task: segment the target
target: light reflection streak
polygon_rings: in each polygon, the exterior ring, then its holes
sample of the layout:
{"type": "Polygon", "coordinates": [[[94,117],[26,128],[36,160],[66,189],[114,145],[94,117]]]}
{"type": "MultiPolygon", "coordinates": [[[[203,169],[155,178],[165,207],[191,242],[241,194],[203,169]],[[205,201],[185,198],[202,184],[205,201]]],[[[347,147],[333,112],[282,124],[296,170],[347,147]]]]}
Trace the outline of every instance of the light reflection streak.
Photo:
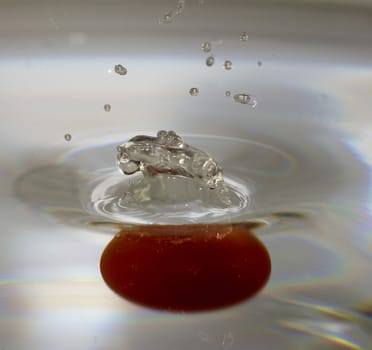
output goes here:
{"type": "MultiPolygon", "coordinates": [[[[341,334],[330,334],[324,331],[313,329],[305,324],[301,324],[301,320],[294,321],[282,321],[281,326],[285,328],[301,332],[321,338],[351,350],[363,350],[363,347],[354,340],[345,336],[341,334]]],[[[320,327],[319,322],[317,327],[320,327]]]]}

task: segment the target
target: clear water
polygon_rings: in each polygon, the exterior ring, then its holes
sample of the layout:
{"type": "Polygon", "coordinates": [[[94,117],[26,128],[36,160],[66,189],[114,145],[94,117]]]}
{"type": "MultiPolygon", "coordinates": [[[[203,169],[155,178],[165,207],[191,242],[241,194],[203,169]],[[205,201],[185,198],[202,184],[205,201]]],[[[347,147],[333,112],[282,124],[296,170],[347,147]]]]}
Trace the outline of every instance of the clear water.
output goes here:
{"type": "Polygon", "coordinates": [[[367,1],[271,2],[186,2],[170,23],[159,24],[159,19],[170,10],[177,13],[177,2],[109,3],[103,5],[75,3],[16,2],[3,5],[0,15],[0,97],[2,104],[0,137],[0,199],[2,228],[0,236],[0,347],[6,349],[195,349],[369,349],[371,345],[372,204],[371,175],[372,166],[371,89],[371,5],[367,1]],[[113,294],[102,281],[98,267],[101,251],[123,224],[88,205],[89,185],[115,171],[115,146],[137,134],[152,134],[160,129],[173,129],[218,160],[230,179],[250,184],[252,204],[244,215],[245,220],[258,219],[266,224],[255,231],[269,250],[273,269],[269,283],[257,297],[246,303],[222,311],[190,315],[155,312],[129,303],[113,294]],[[233,100],[233,96],[243,92],[256,96],[259,102],[254,109],[233,100]],[[206,67],[206,54],[200,48],[204,42],[211,42],[216,66],[206,67]],[[108,73],[120,61],[130,73],[124,77],[108,73]],[[233,62],[233,70],[218,69],[227,58],[233,62]],[[195,98],[190,98],[189,89],[195,85],[202,92],[195,98]],[[108,101],[112,107],[110,114],[102,108],[108,101]],[[249,35],[249,41],[240,40],[243,30],[249,35]],[[67,133],[73,136],[68,143],[64,137],[67,133]]]}

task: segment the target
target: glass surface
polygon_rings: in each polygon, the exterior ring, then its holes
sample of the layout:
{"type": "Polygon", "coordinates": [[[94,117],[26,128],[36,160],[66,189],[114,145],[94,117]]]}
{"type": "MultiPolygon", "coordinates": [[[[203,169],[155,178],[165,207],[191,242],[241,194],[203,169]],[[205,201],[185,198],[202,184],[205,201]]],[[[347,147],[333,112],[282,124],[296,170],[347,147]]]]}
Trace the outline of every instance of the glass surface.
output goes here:
{"type": "Polygon", "coordinates": [[[131,350],[198,349],[369,349],[372,343],[372,234],[372,116],[372,1],[199,0],[190,1],[0,1],[0,99],[1,103],[0,154],[0,202],[2,229],[0,235],[0,349],[127,349],[131,350]],[[160,129],[175,130],[189,143],[208,152],[220,163],[228,177],[244,184],[249,189],[251,201],[240,217],[229,216],[232,221],[258,220],[264,224],[254,231],[267,248],[271,257],[272,271],[268,284],[255,298],[233,307],[211,312],[189,314],[154,311],[131,303],[114,294],[104,283],[99,270],[100,254],[121,226],[121,217],[114,217],[92,205],[92,184],[116,173],[116,146],[139,134],[153,135],[160,129]]]}

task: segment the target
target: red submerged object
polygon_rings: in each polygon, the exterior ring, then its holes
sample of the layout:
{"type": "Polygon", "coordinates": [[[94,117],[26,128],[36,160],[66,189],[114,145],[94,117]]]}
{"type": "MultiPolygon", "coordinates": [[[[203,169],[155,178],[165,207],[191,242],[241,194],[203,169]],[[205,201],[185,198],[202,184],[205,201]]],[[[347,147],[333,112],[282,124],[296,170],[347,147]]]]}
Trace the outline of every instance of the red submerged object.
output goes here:
{"type": "Polygon", "coordinates": [[[256,294],[266,283],[270,275],[271,265],[269,254],[265,247],[250,231],[258,224],[194,224],[190,225],[156,225],[138,226],[123,230],[115,236],[103,252],[100,265],[103,278],[110,288],[122,297],[139,304],[153,308],[172,311],[204,311],[229,306],[245,300],[256,294]]]}

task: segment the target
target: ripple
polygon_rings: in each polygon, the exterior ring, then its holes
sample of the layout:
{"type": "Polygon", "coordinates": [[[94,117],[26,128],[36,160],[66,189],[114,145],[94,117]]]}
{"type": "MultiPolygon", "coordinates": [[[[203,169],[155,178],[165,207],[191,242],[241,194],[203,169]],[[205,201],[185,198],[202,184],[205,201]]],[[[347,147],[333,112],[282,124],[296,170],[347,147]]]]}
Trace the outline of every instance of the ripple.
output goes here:
{"type": "Polygon", "coordinates": [[[81,199],[82,203],[87,211],[101,215],[112,220],[128,223],[148,224],[153,223],[163,224],[180,223],[228,221],[245,211],[251,205],[251,197],[248,185],[240,180],[232,178],[225,178],[227,192],[222,195],[217,191],[202,187],[193,180],[186,177],[158,175],[148,181],[141,174],[125,177],[115,171],[104,175],[93,181],[88,185],[81,199]],[[165,185],[167,190],[162,190],[165,185]]]}

